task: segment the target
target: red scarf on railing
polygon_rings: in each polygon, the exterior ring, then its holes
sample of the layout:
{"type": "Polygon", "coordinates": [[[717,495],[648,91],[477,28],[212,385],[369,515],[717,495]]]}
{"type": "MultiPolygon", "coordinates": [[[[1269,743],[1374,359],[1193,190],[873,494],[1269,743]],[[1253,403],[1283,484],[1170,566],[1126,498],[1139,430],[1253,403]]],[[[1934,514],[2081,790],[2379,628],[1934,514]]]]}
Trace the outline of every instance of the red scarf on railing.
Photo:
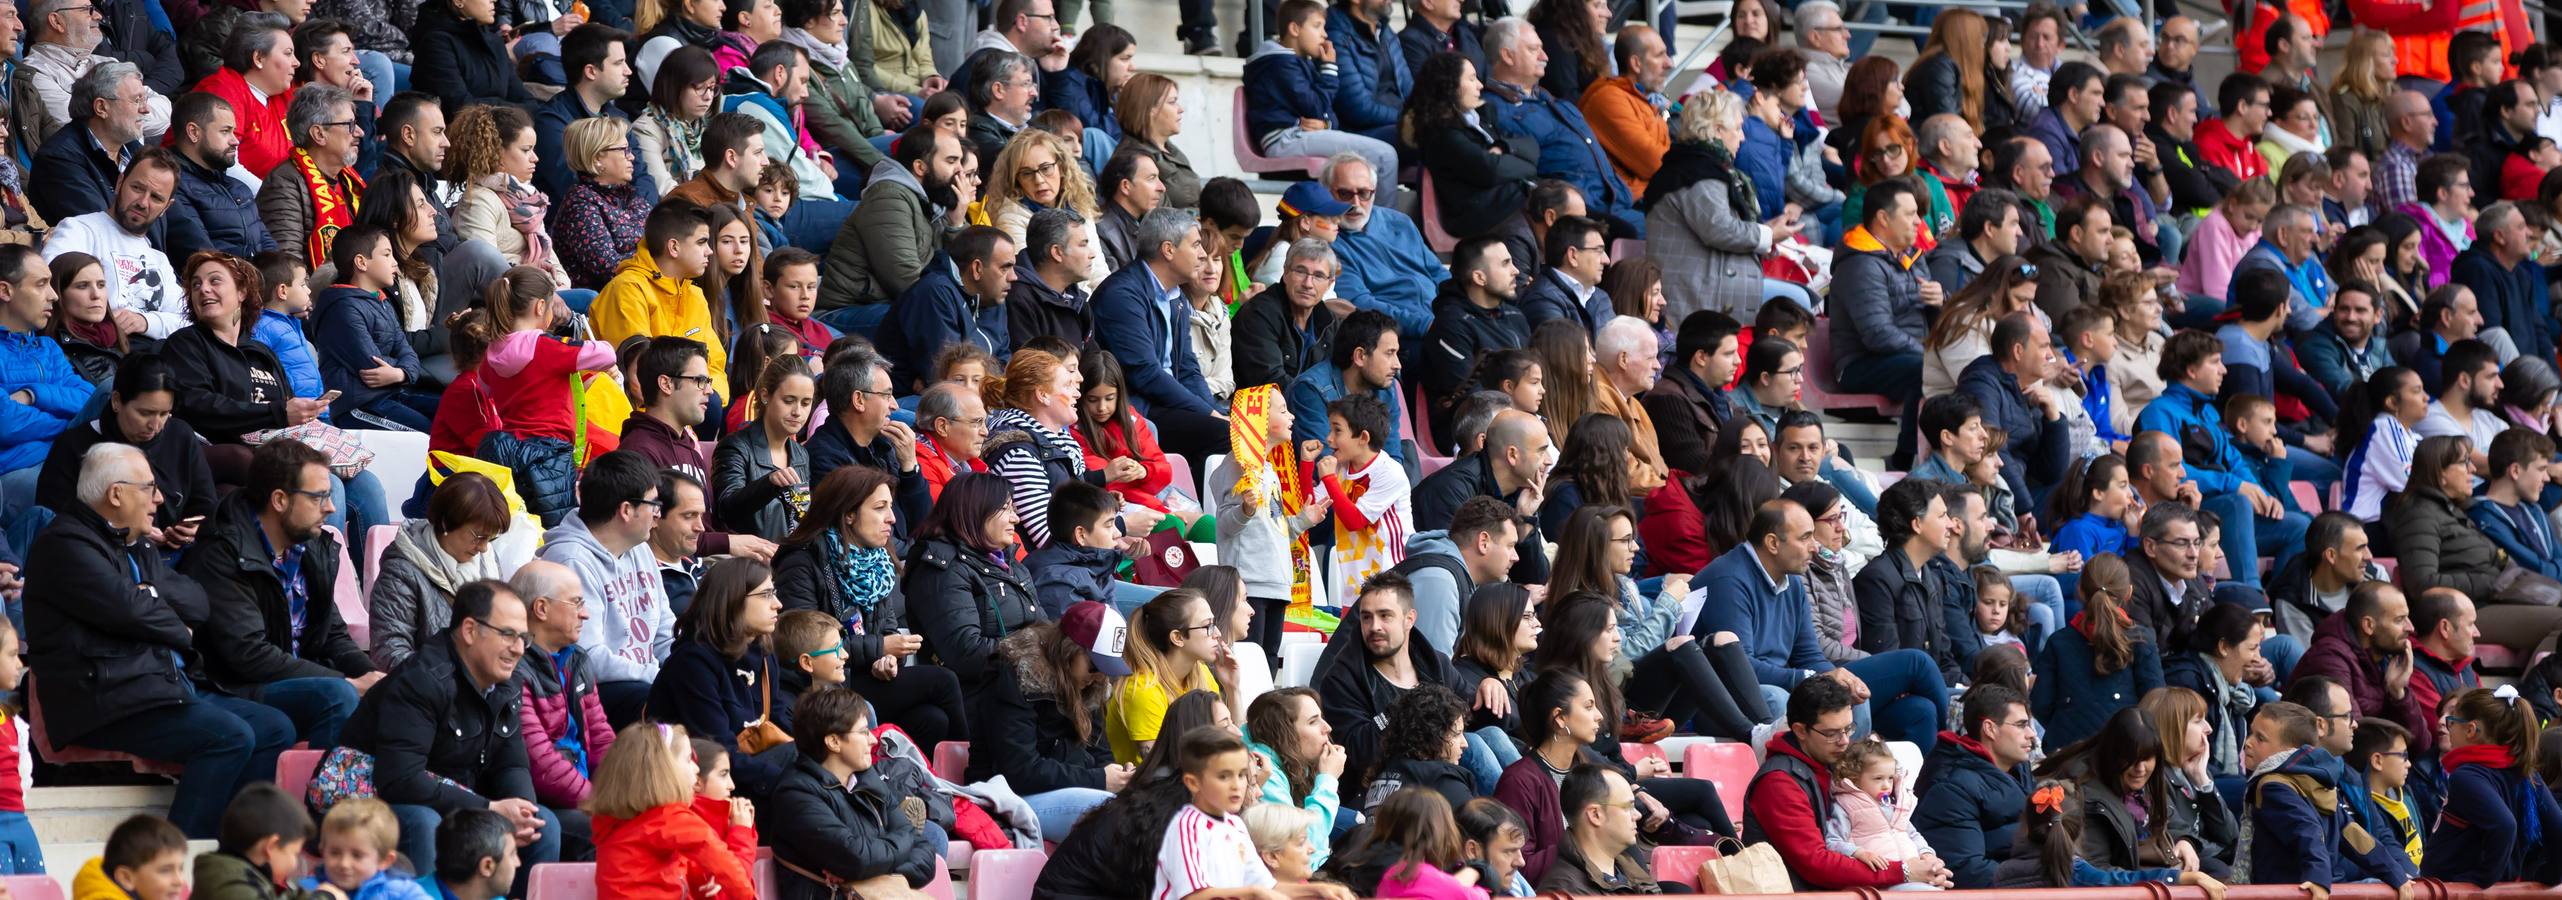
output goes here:
{"type": "Polygon", "coordinates": [[[319,170],[305,150],[296,148],[288,159],[306,182],[313,209],[310,234],[307,239],[307,259],[317,265],[330,259],[330,249],[338,232],[354,222],[364,182],[350,167],[339,172],[351,187],[342,197],[340,184],[319,170]]]}

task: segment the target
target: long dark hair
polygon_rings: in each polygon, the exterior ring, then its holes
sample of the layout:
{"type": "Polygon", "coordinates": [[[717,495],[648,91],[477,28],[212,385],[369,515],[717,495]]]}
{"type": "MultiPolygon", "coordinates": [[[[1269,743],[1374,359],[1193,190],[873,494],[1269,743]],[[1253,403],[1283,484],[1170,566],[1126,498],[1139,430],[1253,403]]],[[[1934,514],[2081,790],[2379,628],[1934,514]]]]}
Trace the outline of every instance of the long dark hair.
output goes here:
{"type": "MultiPolygon", "coordinates": [[[[1244,730],[1257,742],[1271,749],[1289,787],[1292,804],[1304,802],[1314,785],[1318,759],[1297,745],[1296,725],[1303,713],[1298,701],[1304,700],[1310,709],[1321,710],[1321,700],[1316,691],[1305,687],[1285,687],[1268,691],[1258,697],[1248,706],[1244,730]]],[[[1164,744],[1167,734],[1160,730],[1159,745],[1164,744]]]]}
{"type": "Polygon", "coordinates": [[[2126,609],[2131,599],[2131,570],[2121,557],[2112,553],[2096,554],[2086,565],[2079,580],[2079,590],[2082,595],[2083,610],[2075,622],[2082,630],[2091,650],[2096,673],[2105,676],[2121,671],[2135,661],[2137,641],[2126,609]]]}
{"type": "Polygon", "coordinates": [[[2384,404],[2398,393],[2405,378],[2417,378],[2416,370],[2396,365],[2378,369],[2363,382],[2352,386],[2341,402],[2336,446],[2342,454],[2352,453],[2364,445],[2371,435],[2376,417],[2387,412],[2384,404]]]}
{"type": "Polygon", "coordinates": [[[1617,606],[1613,596],[1583,591],[1558,594],[1559,598],[1542,609],[1545,631],[1540,647],[1531,655],[1533,667],[1541,671],[1566,670],[1582,675],[1591,685],[1603,716],[1604,729],[1615,728],[1620,717],[1621,699],[1617,683],[1609,674],[1609,661],[1595,659],[1594,644],[1615,627],[1613,619],[1617,606]]]}
{"type": "MultiPolygon", "coordinates": [[[[1078,37],[1068,62],[1069,67],[1087,74],[1108,93],[1113,88],[1108,79],[1109,62],[1124,50],[1136,47],[1135,37],[1127,30],[1109,23],[1098,23],[1091,26],[1078,37]]],[[[1100,127],[1102,122],[1086,122],[1088,126],[1100,127]]]]}
{"type": "Polygon", "coordinates": [[[1549,474],[1548,490],[1562,483],[1571,483],[1579,490],[1586,503],[1625,507],[1631,505],[1632,498],[1627,477],[1628,457],[1634,444],[1634,432],[1624,419],[1604,413],[1586,413],[1568,429],[1558,461],[1549,474]]]}
{"type": "Polygon", "coordinates": [[[1167,708],[1158,739],[1123,790],[1091,814],[1101,821],[1111,820],[1100,814],[1107,809],[1117,818],[1117,827],[1102,847],[1106,855],[1106,866],[1120,884],[1148,880],[1168,823],[1191,799],[1177,768],[1181,737],[1191,729],[1212,725],[1220,697],[1206,691],[1193,691],[1175,699],[1167,708]]]}
{"type": "MultiPolygon", "coordinates": [[[[1093,744],[1096,714],[1102,707],[1106,686],[1102,679],[1091,678],[1092,669],[1088,651],[1065,633],[1056,622],[1039,622],[1015,632],[999,643],[1000,677],[1019,679],[1013,666],[1036,664],[1048,670],[1053,681],[1051,699],[1065,711],[1080,744],[1093,744]]],[[[1021,688],[1026,695],[1037,695],[1036,685],[1026,683],[1021,688]]]]}
{"type": "Polygon", "coordinates": [[[960,475],[951,480],[913,534],[914,541],[919,544],[931,539],[941,539],[983,552],[995,552],[999,547],[988,546],[984,537],[984,528],[987,520],[1010,504],[1010,484],[1004,477],[991,473],[972,472],[960,475]]]}
{"type": "Polygon", "coordinates": [[[1131,406],[1132,395],[1124,368],[1109,350],[1092,349],[1084,352],[1080,359],[1081,387],[1076,402],[1075,428],[1086,438],[1091,449],[1099,455],[1110,456],[1107,440],[1115,430],[1125,444],[1135,445],[1137,437],[1131,406]],[[1111,385],[1118,393],[1112,415],[1105,419],[1096,419],[1088,410],[1084,396],[1104,385],[1111,385]]]}
{"type": "Polygon", "coordinates": [[[1739,456],[1732,460],[1723,477],[1699,493],[1698,502],[1703,521],[1703,533],[1711,552],[1721,553],[1745,543],[1751,520],[1763,504],[1780,496],[1786,489],[1776,474],[1757,459],[1739,456]]]}
{"type": "Polygon", "coordinates": [[[2127,471],[2125,458],[2110,452],[2097,457],[2074,461],[2050,496],[2048,507],[2048,521],[2058,527],[2081,517],[2092,509],[2091,495],[2110,481],[2113,475],[2127,471]]]}
{"type": "Polygon", "coordinates": [[[1615,601],[1620,594],[1622,573],[1608,572],[1606,558],[1611,550],[1612,522],[1626,520],[1634,536],[1635,517],[1628,508],[1608,505],[1585,505],[1572,512],[1558,536],[1558,553],[1547,586],[1553,596],[1563,596],[1578,592],[1590,592],[1615,601]]]}
{"type": "Polygon", "coordinates": [[[684,618],[677,623],[676,638],[702,640],[729,658],[738,658],[752,646],[771,651],[772,635],[750,635],[740,630],[739,620],[757,586],[771,582],[772,570],[767,564],[747,557],[734,556],[713,565],[704,575],[684,618]]]}
{"type": "MultiPolygon", "coordinates": [[[[2042,777],[2076,772],[2081,783],[2091,786],[2084,794],[2084,806],[2102,796],[2122,796],[2127,793],[2124,783],[2127,772],[2146,762],[2158,763],[2162,757],[2162,743],[2149,715],[2137,705],[2129,705],[2116,711],[2094,736],[2055,752],[2036,771],[2042,777]]],[[[2165,771],[2159,766],[2141,791],[2147,810],[2168,810],[2165,771]]],[[[2163,858],[2173,855],[2171,828],[2154,827],[2142,841],[2149,842],[2163,858]]]]}
{"type": "MultiPolygon", "coordinates": [[[[1399,127],[1400,138],[1407,146],[1415,146],[1419,136],[1437,131],[1464,127],[1466,110],[1459,104],[1458,95],[1466,68],[1475,65],[1465,56],[1456,52],[1443,52],[1426,59],[1414,73],[1412,85],[1399,127]]],[[[1491,117],[1493,110],[1490,104],[1479,107],[1480,126],[1490,134],[1496,132],[1491,117]]]]}
{"type": "Polygon", "coordinates": [[[702,275],[693,280],[705,293],[718,339],[727,342],[745,330],[767,322],[766,306],[760,277],[762,254],[756,243],[758,224],[747,214],[725,203],[710,206],[710,233],[715,245],[722,230],[734,222],[747,228],[749,242],[749,260],[746,268],[736,276],[726,276],[719,272],[717,253],[702,275]]]}
{"type": "MultiPolygon", "coordinates": [[[[375,225],[390,231],[400,274],[425,289],[432,274],[431,268],[416,251],[421,245],[410,244],[407,236],[418,223],[418,218],[431,214],[421,210],[411,200],[412,189],[424,190],[424,185],[405,167],[384,166],[367,185],[355,218],[359,224],[375,225]]],[[[433,302],[433,297],[422,297],[422,301],[433,302]]]]}
{"type": "Polygon", "coordinates": [[[2022,824],[2016,839],[2024,848],[2035,850],[2039,868],[2049,886],[2060,888],[2073,886],[2072,874],[2074,862],[2080,857],[2079,849],[2084,826],[2082,807],[2075,782],[2063,779],[2040,780],[2023,809],[2022,824]]]}
{"type": "MultiPolygon", "coordinates": [[[[66,251],[52,260],[48,268],[55,289],[59,291],[76,279],[81,270],[93,266],[100,267],[102,279],[105,273],[103,263],[92,255],[78,251],[66,251]]],[[[70,336],[67,327],[70,320],[68,312],[62,308],[60,295],[58,293],[53,312],[43,330],[44,334],[60,341],[70,336]]],[[[121,328],[112,328],[115,339],[112,349],[122,353],[130,350],[126,335],[121,328]]],[[[112,324],[115,307],[112,302],[101,299],[107,306],[105,323],[112,324]]]]}
{"type": "Polygon", "coordinates": [[[1611,62],[1601,34],[1590,21],[1586,4],[1570,0],[1542,0],[1531,7],[1524,17],[1553,45],[1576,52],[1579,71],[1573,75],[1579,85],[1604,77],[1611,62]]]}
{"type": "Polygon", "coordinates": [[[1532,597],[1526,587],[1507,582],[1478,586],[1465,605],[1461,632],[1455,642],[1453,658],[1473,660],[1491,672],[1516,671],[1521,667],[1521,656],[1514,651],[1513,638],[1523,617],[1529,612],[1532,597]]]}

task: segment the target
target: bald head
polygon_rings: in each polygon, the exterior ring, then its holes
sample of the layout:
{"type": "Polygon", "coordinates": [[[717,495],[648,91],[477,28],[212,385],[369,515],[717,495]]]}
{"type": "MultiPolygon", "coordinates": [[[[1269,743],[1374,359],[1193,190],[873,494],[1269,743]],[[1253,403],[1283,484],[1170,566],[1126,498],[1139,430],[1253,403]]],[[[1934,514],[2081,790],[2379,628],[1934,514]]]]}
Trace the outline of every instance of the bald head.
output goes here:
{"type": "Polygon", "coordinates": [[[509,581],[509,586],[525,601],[532,642],[550,652],[556,652],[574,642],[587,616],[583,585],[574,572],[560,563],[537,559],[523,564],[509,581]]]}
{"type": "Polygon", "coordinates": [[[1508,408],[1498,413],[1489,429],[1483,454],[1496,479],[1507,494],[1526,485],[1544,482],[1553,457],[1554,447],[1544,422],[1533,414],[1508,408]]]}
{"type": "Polygon", "coordinates": [[[2425,151],[2433,139],[2437,123],[2428,98],[2418,91],[2402,90],[2393,93],[2385,102],[2388,130],[2394,138],[2409,146],[2425,151]]]}

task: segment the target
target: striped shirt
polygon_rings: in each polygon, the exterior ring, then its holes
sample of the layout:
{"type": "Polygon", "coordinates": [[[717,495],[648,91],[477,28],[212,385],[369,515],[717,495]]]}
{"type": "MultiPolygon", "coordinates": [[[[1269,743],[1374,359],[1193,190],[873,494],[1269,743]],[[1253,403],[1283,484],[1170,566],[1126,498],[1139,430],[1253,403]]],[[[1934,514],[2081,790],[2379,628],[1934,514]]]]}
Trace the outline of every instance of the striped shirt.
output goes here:
{"type": "Polygon", "coordinates": [[[1242,820],[1233,814],[1214,818],[1195,805],[1187,804],[1170,820],[1162,839],[1151,900],[1181,900],[1194,892],[1212,888],[1271,887],[1276,881],[1262,861],[1242,820]]]}
{"type": "Polygon", "coordinates": [[[2391,414],[2377,414],[2369,438],[2352,452],[2345,465],[2350,474],[2346,480],[2344,507],[2361,521],[2372,523],[2380,520],[2382,503],[2389,494],[2402,490],[2407,484],[2419,437],[2391,414]]]}

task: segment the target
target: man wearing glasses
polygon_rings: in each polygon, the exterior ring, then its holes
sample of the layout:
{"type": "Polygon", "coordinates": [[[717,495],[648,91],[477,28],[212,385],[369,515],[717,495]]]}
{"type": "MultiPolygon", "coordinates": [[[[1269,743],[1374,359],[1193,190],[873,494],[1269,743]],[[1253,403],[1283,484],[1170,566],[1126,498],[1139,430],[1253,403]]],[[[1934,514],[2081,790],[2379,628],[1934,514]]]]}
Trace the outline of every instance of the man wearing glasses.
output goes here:
{"type": "MultiPolygon", "coordinates": [[[[1334,248],[1343,265],[1335,285],[1336,296],[1358,308],[1379,310],[1393,317],[1401,334],[1424,335],[1431,327],[1433,298],[1439,285],[1450,277],[1447,269],[1430,250],[1414,220],[1379,203],[1379,170],[1362,155],[1342,152],[1330,158],[1321,173],[1321,180],[1336,199],[1351,207],[1343,214],[1334,248]]],[[[1394,172],[1389,173],[1389,191],[1394,192],[1394,172]]]]}
{"type": "MultiPolygon", "coordinates": [[[[568,859],[586,858],[593,850],[584,846],[590,835],[589,816],[577,808],[590,795],[596,764],[610,749],[615,734],[603,710],[591,656],[575,642],[590,616],[581,584],[574,572],[556,563],[534,559],[518,569],[508,584],[525,603],[527,647],[515,671],[524,702],[532,717],[521,733],[535,800],[560,821],[568,859]]],[[[681,476],[671,476],[660,484],[664,488],[681,476]]]]}
{"type": "Polygon", "coordinates": [[[363,192],[363,182],[353,168],[362,135],[355,117],[353,96],[346,89],[313,81],[296,90],[285,120],[294,137],[291,158],[268,171],[259,192],[260,208],[271,234],[278,235],[280,248],[311,265],[329,262],[329,249],[338,230],[354,223],[355,198],[363,192]]]}
{"type": "Polygon", "coordinates": [[[579,480],[579,509],[545,534],[540,558],[567,566],[578,578],[591,615],[576,641],[594,660],[603,708],[616,728],[640,719],[652,683],[673,645],[674,615],[647,541],[669,502],[660,495],[658,469],[637,453],[620,450],[595,458],[579,480]]]}
{"type": "MultiPolygon", "coordinates": [[[[2412,690],[2416,668],[2409,601],[2404,593],[2386,582],[2367,582],[2352,591],[2347,607],[2317,628],[2312,643],[2294,669],[2286,699],[2307,705],[2319,716],[2328,716],[2319,725],[2326,748],[2333,743],[2332,733],[2353,731],[2357,714],[2387,718],[2411,730],[2411,751],[2415,758],[2427,758],[2439,735],[2436,710],[2422,703],[2422,692],[2412,690]],[[2335,686],[2336,695],[2311,694],[2317,705],[2298,698],[2307,682],[2327,682],[2335,686]]],[[[2337,746],[2347,748],[2351,736],[2343,733],[2336,736],[2337,746]]]]}
{"type": "MultiPolygon", "coordinates": [[[[100,0],[47,0],[32,5],[28,16],[29,36],[20,89],[13,98],[14,112],[23,131],[18,137],[21,146],[41,145],[60,129],[92,114],[90,107],[76,102],[76,85],[95,70],[120,63],[135,80],[134,102],[146,108],[136,117],[146,137],[156,139],[167,128],[169,100],[150,83],[163,80],[165,89],[175,90],[183,74],[168,38],[144,23],[142,38],[156,37],[169,48],[168,71],[146,70],[111,47],[104,24],[107,11],[100,0]]],[[[119,96],[114,90],[97,93],[99,100],[119,96]]]]}
{"type": "Polygon", "coordinates": [[[2032,782],[2027,761],[2037,745],[2036,724],[2021,693],[2004,685],[1979,684],[1968,691],[1961,710],[1960,729],[1966,740],[1941,740],[1925,760],[1914,792],[1920,797],[1911,821],[1946,864],[1955,887],[1974,889],[1994,887],[1997,866],[2012,855],[2014,841],[2032,782]]]}
{"type": "Polygon", "coordinates": [[[1822,827],[1832,814],[1831,772],[1848,750],[1854,734],[1854,708],[1858,703],[1849,680],[1811,677],[1793,689],[1787,707],[1785,732],[1773,734],[1766,744],[1767,755],[1746,793],[1743,842],[1772,844],[1786,864],[1796,890],[1842,890],[1858,887],[1887,889],[1908,883],[1950,887],[1953,883],[1942,859],[1931,852],[1876,868],[1826,846],[1822,827]]]}

